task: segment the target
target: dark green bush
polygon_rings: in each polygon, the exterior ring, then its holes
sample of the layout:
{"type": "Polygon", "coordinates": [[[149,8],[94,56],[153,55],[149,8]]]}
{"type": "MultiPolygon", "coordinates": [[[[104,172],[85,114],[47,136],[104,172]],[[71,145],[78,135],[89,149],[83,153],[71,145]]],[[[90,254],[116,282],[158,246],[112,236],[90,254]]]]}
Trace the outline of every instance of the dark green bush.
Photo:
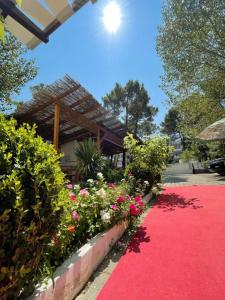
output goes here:
{"type": "Polygon", "coordinates": [[[50,145],[43,141],[41,137],[36,137],[35,129],[27,125],[22,126],[16,129],[16,121],[12,119],[7,121],[4,116],[0,115],[0,246],[0,299],[17,299],[23,292],[30,290],[38,279],[38,274],[44,263],[43,255],[48,245],[56,231],[62,210],[65,197],[68,197],[68,193],[64,188],[65,183],[64,174],[62,173],[58,162],[60,157],[55,150],[53,145],[50,145]]]}

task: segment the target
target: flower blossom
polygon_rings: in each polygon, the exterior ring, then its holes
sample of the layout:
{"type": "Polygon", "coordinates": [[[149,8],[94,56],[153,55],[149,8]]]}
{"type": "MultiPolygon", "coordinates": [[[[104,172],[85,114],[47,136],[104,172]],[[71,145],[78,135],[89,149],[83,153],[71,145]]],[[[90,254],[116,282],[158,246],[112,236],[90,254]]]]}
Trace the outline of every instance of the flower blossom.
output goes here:
{"type": "Polygon", "coordinates": [[[70,200],[75,201],[76,201],[76,195],[72,192],[69,194],[70,200]]]}
{"type": "Polygon", "coordinates": [[[123,196],[119,196],[117,200],[119,202],[117,203],[121,203],[120,204],[124,202],[124,200],[125,200],[123,196]]]}
{"type": "Polygon", "coordinates": [[[114,211],[117,210],[118,210],[118,206],[116,204],[112,204],[114,205],[111,205],[111,207],[114,211]]]}
{"type": "Polygon", "coordinates": [[[102,173],[100,171],[99,173],[98,171],[97,176],[99,179],[103,179],[104,177],[102,173]]]}
{"type": "Polygon", "coordinates": [[[76,229],[76,227],[72,225],[71,225],[67,227],[67,230],[71,233],[75,233],[76,229]]]}
{"type": "Polygon", "coordinates": [[[113,183],[108,183],[108,187],[114,189],[115,189],[116,185],[113,183]]]}
{"type": "Polygon", "coordinates": [[[66,185],[67,189],[71,190],[72,188],[73,190],[73,185],[72,184],[68,184],[66,185]]]}
{"type": "Polygon", "coordinates": [[[106,193],[104,189],[102,188],[95,193],[102,198],[105,198],[106,197],[106,193]]]}
{"type": "Polygon", "coordinates": [[[110,213],[104,210],[103,209],[100,213],[102,221],[105,223],[109,223],[111,218],[110,213]]]}
{"type": "Polygon", "coordinates": [[[94,182],[94,180],[93,179],[89,179],[86,181],[90,184],[93,184],[94,182]]]}
{"type": "Polygon", "coordinates": [[[72,218],[75,220],[79,221],[80,219],[80,215],[75,211],[73,211],[72,214],[72,218]]]}
{"type": "Polygon", "coordinates": [[[137,216],[141,213],[141,209],[136,207],[136,205],[134,204],[132,204],[129,206],[130,210],[130,214],[133,216],[137,216]]]}
{"type": "Polygon", "coordinates": [[[146,185],[149,185],[149,181],[145,180],[147,181],[144,181],[145,186],[146,185]]]}
{"type": "Polygon", "coordinates": [[[89,194],[89,192],[85,189],[81,189],[79,193],[80,196],[88,196],[89,194]]]}

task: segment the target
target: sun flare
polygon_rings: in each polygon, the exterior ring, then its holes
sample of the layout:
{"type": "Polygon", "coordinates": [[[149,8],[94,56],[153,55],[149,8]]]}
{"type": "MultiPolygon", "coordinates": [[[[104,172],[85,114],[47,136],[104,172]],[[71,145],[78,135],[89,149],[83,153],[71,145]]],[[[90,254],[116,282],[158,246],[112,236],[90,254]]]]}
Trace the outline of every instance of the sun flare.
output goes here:
{"type": "Polygon", "coordinates": [[[120,6],[115,2],[114,1],[110,1],[108,5],[104,8],[103,15],[103,22],[105,26],[105,27],[109,32],[114,33],[118,30],[121,24],[121,16],[122,18],[120,6]]]}

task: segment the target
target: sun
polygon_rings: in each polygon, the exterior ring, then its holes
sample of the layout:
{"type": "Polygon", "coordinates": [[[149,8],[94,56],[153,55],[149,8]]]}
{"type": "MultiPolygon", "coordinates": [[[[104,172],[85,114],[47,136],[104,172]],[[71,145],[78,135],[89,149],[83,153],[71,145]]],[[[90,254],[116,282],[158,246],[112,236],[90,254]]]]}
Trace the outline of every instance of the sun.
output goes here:
{"type": "Polygon", "coordinates": [[[109,32],[114,33],[118,30],[121,24],[121,16],[122,18],[120,6],[115,2],[114,1],[110,1],[106,7],[104,8],[103,15],[103,22],[105,26],[105,27],[109,32]]]}

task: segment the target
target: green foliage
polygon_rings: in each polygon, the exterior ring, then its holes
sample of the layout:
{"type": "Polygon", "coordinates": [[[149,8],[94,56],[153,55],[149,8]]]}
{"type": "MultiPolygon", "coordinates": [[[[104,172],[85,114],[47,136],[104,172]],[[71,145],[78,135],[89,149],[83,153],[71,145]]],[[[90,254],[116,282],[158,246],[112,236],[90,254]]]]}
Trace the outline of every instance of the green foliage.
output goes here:
{"type": "Polygon", "coordinates": [[[114,89],[103,97],[103,101],[106,108],[111,110],[115,116],[123,118],[125,122],[126,128],[133,132],[141,136],[145,134],[149,135],[154,131],[155,127],[153,123],[153,118],[157,112],[158,109],[150,105],[150,98],[147,91],[143,85],[137,81],[130,80],[124,87],[117,83],[116,84],[114,89]]]}
{"type": "Polygon", "coordinates": [[[8,32],[6,34],[4,43],[0,42],[0,60],[1,64],[0,73],[0,110],[4,111],[11,108],[10,103],[12,103],[11,98],[14,93],[19,94],[20,90],[27,82],[35,77],[37,73],[37,69],[34,65],[34,61],[23,57],[27,50],[17,39],[8,32]]]}
{"type": "Polygon", "coordinates": [[[168,0],[163,11],[163,25],[159,28],[159,32],[157,44],[157,49],[163,61],[165,73],[164,80],[164,88],[171,100],[173,97],[180,97],[181,92],[186,93],[198,89],[203,89],[207,96],[213,90],[213,94],[219,96],[218,100],[225,98],[225,33],[224,29],[225,25],[225,2],[220,0],[203,1],[187,0],[183,1],[177,0],[168,0]]]}
{"type": "Polygon", "coordinates": [[[3,44],[5,41],[5,33],[4,24],[4,20],[1,16],[0,19],[0,39],[3,44]]]}
{"type": "Polygon", "coordinates": [[[216,101],[196,93],[191,95],[185,99],[179,102],[176,106],[178,112],[179,118],[178,126],[179,130],[182,134],[191,138],[195,138],[197,134],[198,134],[209,125],[222,118],[225,117],[225,109],[220,106],[216,101]]]}
{"type": "Polygon", "coordinates": [[[97,149],[97,146],[95,142],[90,138],[78,144],[75,150],[76,164],[77,170],[82,179],[85,180],[90,178],[94,179],[96,178],[96,174],[102,170],[103,164],[103,159],[101,153],[101,151],[97,149]]]}
{"type": "Polygon", "coordinates": [[[164,122],[162,122],[161,127],[161,132],[164,134],[169,135],[173,134],[178,133],[179,114],[175,107],[171,107],[168,112],[165,116],[164,122]]]}
{"type": "Polygon", "coordinates": [[[152,139],[148,139],[143,142],[143,144],[139,144],[135,139],[132,134],[128,134],[124,139],[124,143],[130,157],[130,161],[126,168],[126,174],[129,175],[129,174],[134,176],[136,180],[146,181],[145,180],[149,181],[150,187],[156,182],[160,181],[161,175],[166,166],[166,163],[169,157],[169,154],[172,149],[168,144],[168,137],[155,137],[152,139]]]}
{"type": "Polygon", "coordinates": [[[46,144],[41,137],[36,137],[35,129],[27,125],[22,126],[17,129],[16,121],[12,119],[7,120],[0,114],[0,243],[1,247],[0,252],[0,299],[16,299],[20,293],[32,288],[35,283],[44,264],[44,254],[48,245],[56,231],[60,220],[60,216],[63,211],[64,201],[68,196],[68,191],[64,188],[65,182],[64,175],[61,171],[59,163],[60,154],[58,155],[53,145],[46,144]]]}
{"type": "Polygon", "coordinates": [[[117,183],[121,181],[124,177],[124,169],[120,168],[121,169],[114,169],[110,168],[107,164],[103,170],[104,177],[106,178],[107,182],[117,183]]]}

